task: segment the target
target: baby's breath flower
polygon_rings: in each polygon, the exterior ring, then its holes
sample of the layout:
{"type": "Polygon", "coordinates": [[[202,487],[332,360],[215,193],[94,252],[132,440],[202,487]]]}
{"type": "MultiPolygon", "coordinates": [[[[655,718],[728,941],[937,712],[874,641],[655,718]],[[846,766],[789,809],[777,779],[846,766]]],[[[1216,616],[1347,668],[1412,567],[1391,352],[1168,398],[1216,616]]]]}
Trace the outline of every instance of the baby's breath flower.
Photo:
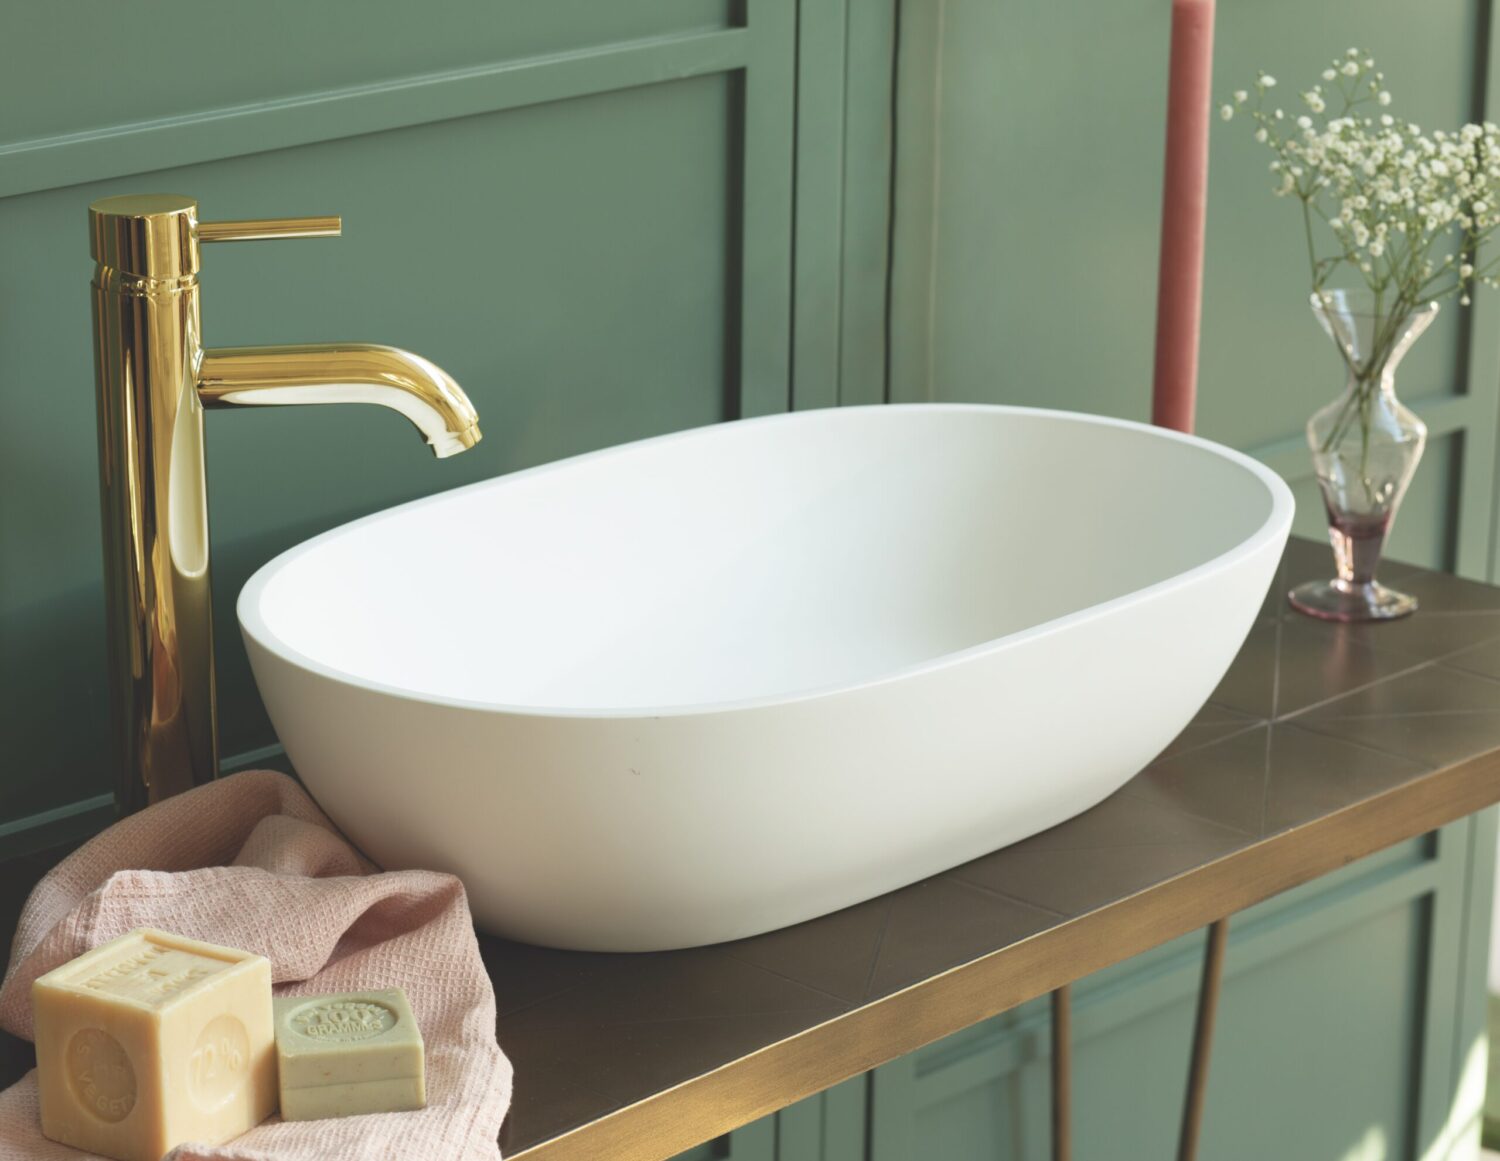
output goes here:
{"type": "Polygon", "coordinates": [[[1301,111],[1270,107],[1265,94],[1278,83],[1269,73],[1259,73],[1253,91],[1235,90],[1218,111],[1227,122],[1240,110],[1253,121],[1253,139],[1269,148],[1273,193],[1303,202],[1310,224],[1327,223],[1332,237],[1308,238],[1314,290],[1330,285],[1338,271],[1357,271],[1372,290],[1383,293],[1391,311],[1404,312],[1449,293],[1467,299],[1471,286],[1494,282],[1497,263],[1483,267],[1472,257],[1500,226],[1500,126],[1490,123],[1425,134],[1419,126],[1383,112],[1393,101],[1373,58],[1353,48],[1320,72],[1324,83],[1298,93],[1301,111]],[[1283,137],[1282,120],[1294,121],[1295,131],[1283,137]]]}

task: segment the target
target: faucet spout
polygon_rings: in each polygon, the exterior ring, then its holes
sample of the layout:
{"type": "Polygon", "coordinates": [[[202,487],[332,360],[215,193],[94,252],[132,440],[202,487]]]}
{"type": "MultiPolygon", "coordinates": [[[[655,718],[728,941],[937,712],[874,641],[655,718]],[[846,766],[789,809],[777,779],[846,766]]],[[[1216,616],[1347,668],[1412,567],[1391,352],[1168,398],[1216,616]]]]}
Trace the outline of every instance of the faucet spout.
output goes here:
{"type": "Polygon", "coordinates": [[[473,447],[481,438],[476,411],[464,392],[443,370],[425,358],[397,348],[367,344],[318,344],[312,345],[224,348],[204,350],[197,374],[198,394],[205,408],[343,403],[375,404],[396,410],[412,422],[440,459],[473,447]]]}

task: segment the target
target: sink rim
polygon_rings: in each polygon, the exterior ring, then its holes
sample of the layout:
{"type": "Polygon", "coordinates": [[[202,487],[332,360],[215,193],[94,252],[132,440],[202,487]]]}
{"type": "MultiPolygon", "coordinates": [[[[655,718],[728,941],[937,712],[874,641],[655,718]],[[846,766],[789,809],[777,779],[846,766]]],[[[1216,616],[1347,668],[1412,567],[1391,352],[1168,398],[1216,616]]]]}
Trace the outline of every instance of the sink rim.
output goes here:
{"type": "MultiPolygon", "coordinates": [[[[517,704],[423,692],[368,678],[328,664],[290,645],[268,625],[260,610],[265,587],[288,565],[328,541],[407,511],[443,501],[459,493],[549,473],[690,437],[727,425],[716,423],[619,444],[462,485],[385,508],[324,531],[274,556],[251,575],[236,598],[236,612],[242,633],[260,647],[290,663],[326,679],[408,701],[463,710],[546,719],[688,718],[790,705],[869,688],[936,671],[1055,633],[1194,583],[1231,567],[1262,549],[1267,542],[1286,535],[1296,507],[1290,488],[1278,473],[1248,455],[1208,439],[1136,421],[1067,410],[1010,405],[962,403],[870,404],[832,409],[836,412],[1018,414],[1127,430],[1195,447],[1242,467],[1266,487],[1271,503],[1265,521],[1250,535],[1219,555],[1160,581],[978,644],[884,671],[866,679],[728,700],[626,707],[517,704]]],[[[767,425],[807,420],[809,413],[795,411],[732,421],[737,424],[767,425]]]]}

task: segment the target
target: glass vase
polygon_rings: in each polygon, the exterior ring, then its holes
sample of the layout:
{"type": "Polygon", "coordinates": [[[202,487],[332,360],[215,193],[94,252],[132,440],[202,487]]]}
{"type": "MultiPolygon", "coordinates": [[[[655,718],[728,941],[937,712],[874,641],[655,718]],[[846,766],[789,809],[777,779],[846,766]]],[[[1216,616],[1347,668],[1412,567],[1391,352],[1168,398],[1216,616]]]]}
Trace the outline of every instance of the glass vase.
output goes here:
{"type": "Polygon", "coordinates": [[[1412,310],[1384,311],[1368,292],[1333,290],[1312,295],[1313,314],[1340,351],[1348,375],[1344,393],[1312,416],[1305,429],[1327,516],[1336,574],[1332,579],[1306,582],[1291,590],[1288,600],[1298,611],[1323,619],[1344,622],[1388,620],[1408,615],[1417,609],[1417,599],[1381,584],[1374,578],[1389,531],[1425,447],[1427,426],[1395,397],[1395,373],[1402,358],[1437,315],[1438,304],[1429,302],[1412,310]]]}

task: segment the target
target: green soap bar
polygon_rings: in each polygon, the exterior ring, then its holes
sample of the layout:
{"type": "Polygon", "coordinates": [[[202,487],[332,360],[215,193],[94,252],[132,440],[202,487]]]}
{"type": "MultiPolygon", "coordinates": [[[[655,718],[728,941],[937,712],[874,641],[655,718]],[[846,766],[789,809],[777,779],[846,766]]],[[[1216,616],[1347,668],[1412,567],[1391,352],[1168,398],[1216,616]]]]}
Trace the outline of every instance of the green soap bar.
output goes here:
{"type": "Polygon", "coordinates": [[[287,997],[274,1000],[274,1011],[282,1120],[301,1120],[422,1108],[425,1104],[424,1051],[421,1034],[404,993],[399,988],[316,997],[287,997]]]}
{"type": "Polygon", "coordinates": [[[425,1105],[422,1078],[418,1077],[345,1084],[332,1084],[283,1090],[281,1096],[281,1118],[286,1121],[319,1119],[375,1112],[390,1112],[420,1109],[425,1105]]]}

